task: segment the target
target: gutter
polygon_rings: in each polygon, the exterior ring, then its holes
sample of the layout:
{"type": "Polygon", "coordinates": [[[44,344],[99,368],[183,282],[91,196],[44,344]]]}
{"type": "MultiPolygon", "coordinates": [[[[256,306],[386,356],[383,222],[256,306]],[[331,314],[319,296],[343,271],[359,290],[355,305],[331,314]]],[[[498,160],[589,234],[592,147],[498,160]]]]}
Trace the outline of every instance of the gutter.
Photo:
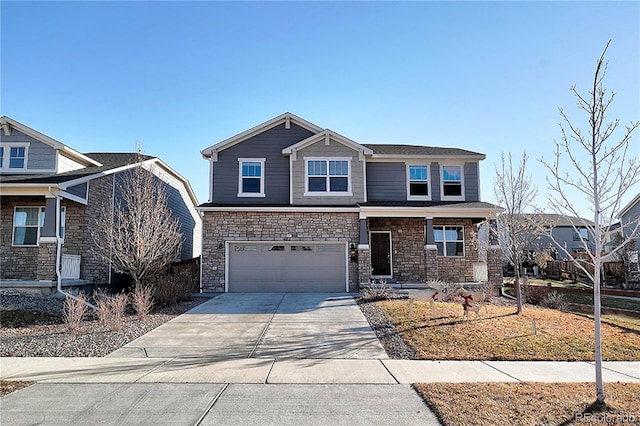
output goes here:
{"type": "MultiPolygon", "coordinates": [[[[50,194],[56,198],[56,247],[56,268],[57,288],[57,293],[64,295],[66,297],[70,297],[78,301],[77,297],[69,293],[64,292],[61,286],[62,282],[61,269],[62,241],[60,234],[60,226],[61,218],[60,214],[61,208],[61,197],[57,194],[52,191],[51,185],[48,190],[50,194]]],[[[84,304],[87,305],[95,310],[98,310],[98,308],[92,304],[84,300],[84,304]]]]}

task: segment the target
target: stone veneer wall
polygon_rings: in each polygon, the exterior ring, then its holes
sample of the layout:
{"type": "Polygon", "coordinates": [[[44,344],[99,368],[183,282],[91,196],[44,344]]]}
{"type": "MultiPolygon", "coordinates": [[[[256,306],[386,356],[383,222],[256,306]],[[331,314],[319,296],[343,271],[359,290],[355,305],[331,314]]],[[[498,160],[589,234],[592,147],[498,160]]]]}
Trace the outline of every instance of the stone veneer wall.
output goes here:
{"type": "Polygon", "coordinates": [[[110,175],[95,179],[89,182],[88,198],[88,202],[86,206],[81,206],[72,212],[73,219],[77,219],[77,227],[72,228],[73,238],[65,242],[64,252],[71,254],[82,254],[80,279],[86,279],[93,283],[100,284],[108,283],[109,275],[109,267],[103,263],[91,250],[92,242],[90,234],[88,230],[94,220],[100,216],[100,213],[105,206],[111,206],[113,202],[113,185],[114,175],[110,175]]]}
{"type": "Polygon", "coordinates": [[[450,219],[434,218],[433,223],[434,227],[439,226],[464,226],[464,243],[465,257],[449,257],[439,256],[436,258],[438,271],[438,278],[451,282],[474,282],[473,263],[478,261],[478,246],[472,242],[477,241],[477,231],[476,227],[470,219],[450,219]]]}
{"type": "Polygon", "coordinates": [[[393,279],[398,281],[407,283],[414,282],[424,282],[425,278],[425,266],[429,267],[424,262],[425,222],[423,218],[369,218],[369,231],[391,231],[392,245],[392,257],[393,279]]]}
{"type": "MultiPolygon", "coordinates": [[[[291,241],[346,241],[358,245],[359,213],[289,212],[204,212],[203,225],[202,258],[202,290],[206,292],[224,292],[225,272],[225,241],[282,241],[290,235],[291,241]]],[[[358,262],[349,262],[350,291],[356,291],[359,283],[358,262]]]]}
{"type": "Polygon", "coordinates": [[[13,229],[13,221],[14,209],[16,206],[23,207],[45,207],[45,199],[41,197],[2,197],[0,203],[0,279],[16,279],[33,280],[38,279],[37,268],[37,264],[39,256],[39,247],[12,247],[13,229]]]}

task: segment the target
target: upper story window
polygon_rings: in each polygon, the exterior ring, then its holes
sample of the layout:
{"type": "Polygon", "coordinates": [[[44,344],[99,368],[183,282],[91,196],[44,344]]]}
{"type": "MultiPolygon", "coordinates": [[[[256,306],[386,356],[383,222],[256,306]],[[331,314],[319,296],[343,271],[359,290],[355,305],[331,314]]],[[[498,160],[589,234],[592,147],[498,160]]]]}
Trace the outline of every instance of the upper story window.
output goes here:
{"type": "Polygon", "coordinates": [[[588,229],[584,228],[580,228],[576,230],[574,228],[573,233],[573,240],[576,241],[582,240],[583,241],[589,241],[589,236],[588,229]]]}
{"type": "MultiPolygon", "coordinates": [[[[37,246],[45,218],[45,207],[16,207],[14,211],[13,230],[13,246],[37,246]]],[[[66,209],[63,207],[61,211],[60,224],[60,236],[64,239],[65,219],[66,209]]]]}
{"type": "Polygon", "coordinates": [[[441,168],[441,178],[442,200],[464,200],[463,179],[463,169],[461,165],[443,165],[441,168]]]}
{"type": "Polygon", "coordinates": [[[337,158],[335,159],[306,159],[306,187],[305,195],[351,195],[350,159],[345,159],[337,158]]]}
{"type": "Polygon", "coordinates": [[[427,165],[407,165],[407,200],[430,200],[431,198],[429,176],[429,170],[427,165]]]}
{"type": "Polygon", "coordinates": [[[445,226],[435,227],[435,225],[433,230],[434,234],[434,238],[437,248],[437,256],[455,256],[457,257],[464,256],[464,228],[461,226],[445,226]]]}
{"type": "Polygon", "coordinates": [[[239,174],[238,197],[265,197],[264,186],[264,167],[265,159],[247,159],[239,158],[239,174]]]}
{"type": "Polygon", "coordinates": [[[7,145],[0,147],[0,169],[5,170],[25,170],[27,165],[28,144],[18,144],[16,145],[7,145]]]}

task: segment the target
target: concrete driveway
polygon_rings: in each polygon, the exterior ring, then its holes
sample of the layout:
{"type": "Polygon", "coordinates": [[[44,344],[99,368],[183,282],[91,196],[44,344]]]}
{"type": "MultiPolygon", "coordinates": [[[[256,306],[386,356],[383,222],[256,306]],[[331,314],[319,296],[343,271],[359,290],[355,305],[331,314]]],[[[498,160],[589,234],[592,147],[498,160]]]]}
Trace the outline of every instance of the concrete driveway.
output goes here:
{"type": "Polygon", "coordinates": [[[388,359],[387,355],[351,295],[343,293],[227,293],[217,296],[132,342],[111,354],[110,357],[134,357],[157,358],[189,357],[231,359],[245,358],[340,359],[388,359]]]}

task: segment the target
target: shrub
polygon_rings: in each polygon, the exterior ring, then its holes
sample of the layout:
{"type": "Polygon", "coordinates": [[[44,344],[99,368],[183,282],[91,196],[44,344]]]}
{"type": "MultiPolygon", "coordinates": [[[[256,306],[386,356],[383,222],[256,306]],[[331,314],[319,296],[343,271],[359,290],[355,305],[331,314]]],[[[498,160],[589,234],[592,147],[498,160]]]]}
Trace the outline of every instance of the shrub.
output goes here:
{"type": "Polygon", "coordinates": [[[81,291],[76,298],[66,295],[63,311],[63,319],[72,331],[77,331],[87,312],[88,308],[86,304],[86,295],[81,291]]]}
{"type": "Polygon", "coordinates": [[[130,295],[131,305],[138,316],[140,320],[144,320],[151,311],[153,306],[152,291],[150,287],[142,287],[133,291],[130,295]]]}
{"type": "Polygon", "coordinates": [[[93,294],[98,308],[98,317],[100,322],[109,324],[111,330],[119,330],[121,326],[126,310],[128,302],[128,298],[125,293],[121,293],[114,295],[110,295],[104,291],[98,291],[93,294]]]}
{"type": "Polygon", "coordinates": [[[370,284],[367,285],[361,289],[361,299],[369,302],[373,301],[388,300],[390,297],[390,288],[387,284],[386,280],[379,280],[381,281],[372,280],[370,284]]]}
{"type": "Polygon", "coordinates": [[[190,269],[183,269],[170,272],[155,278],[147,283],[153,290],[153,300],[156,306],[168,306],[180,301],[184,301],[191,300],[193,293],[198,291],[197,285],[198,285],[197,277],[190,269]]]}
{"type": "Polygon", "coordinates": [[[541,306],[546,308],[555,309],[562,311],[567,311],[568,305],[567,307],[567,302],[564,296],[556,291],[550,291],[542,300],[540,303],[541,306]]]}
{"type": "Polygon", "coordinates": [[[523,302],[535,305],[540,305],[544,298],[548,295],[550,291],[547,286],[531,285],[521,285],[522,296],[523,302]]]}

